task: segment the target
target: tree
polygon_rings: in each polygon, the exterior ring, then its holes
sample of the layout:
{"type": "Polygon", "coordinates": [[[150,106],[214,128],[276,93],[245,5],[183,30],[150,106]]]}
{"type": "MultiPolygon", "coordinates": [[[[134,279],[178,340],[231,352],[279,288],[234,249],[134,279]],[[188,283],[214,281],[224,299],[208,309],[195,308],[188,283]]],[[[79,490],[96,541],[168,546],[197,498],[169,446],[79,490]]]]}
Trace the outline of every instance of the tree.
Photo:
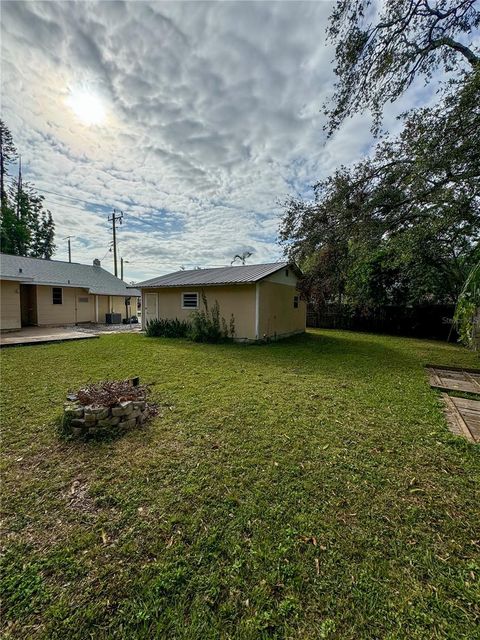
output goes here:
{"type": "Polygon", "coordinates": [[[1,131],[3,143],[2,149],[2,184],[5,189],[2,195],[2,205],[0,227],[0,243],[1,249],[4,253],[50,259],[55,249],[54,240],[54,224],[51,212],[45,209],[43,204],[44,198],[37,193],[33,185],[22,182],[20,172],[18,179],[12,180],[7,191],[3,178],[6,177],[8,164],[15,160],[17,155],[10,132],[5,124],[1,122],[1,131]]]}
{"type": "Polygon", "coordinates": [[[384,104],[395,100],[419,77],[428,83],[436,73],[450,72],[437,106],[403,113],[404,129],[396,139],[382,138],[371,156],[351,167],[340,167],[330,177],[315,184],[313,201],[291,198],[286,202],[280,237],[290,258],[298,261],[307,270],[303,286],[315,301],[347,300],[357,306],[372,307],[384,304],[411,304],[429,302],[456,302],[468,273],[479,258],[480,210],[480,153],[477,142],[480,125],[480,60],[478,52],[469,41],[471,31],[480,24],[480,14],[473,0],[437,0],[434,5],[427,0],[384,0],[381,4],[367,0],[338,0],[331,17],[328,36],[336,45],[336,73],[338,79],[331,102],[325,108],[328,119],[326,128],[330,136],[348,116],[370,108],[374,117],[373,131],[378,134],[384,104]]]}
{"type": "Polygon", "coordinates": [[[2,215],[7,206],[7,199],[5,185],[8,164],[14,161],[17,157],[17,151],[10,132],[6,126],[3,120],[0,119],[0,191],[1,209],[2,215]]]}
{"type": "Polygon", "coordinates": [[[383,107],[388,102],[393,102],[420,76],[428,83],[437,69],[456,73],[456,77],[461,79],[465,73],[477,69],[480,63],[480,57],[469,41],[471,32],[480,25],[480,11],[476,10],[477,0],[384,0],[377,15],[375,9],[377,5],[370,0],[338,0],[330,19],[327,35],[336,45],[335,53],[337,82],[331,105],[325,105],[325,112],[328,116],[327,129],[331,135],[347,117],[370,108],[374,116],[374,130],[378,131],[383,107]]]}
{"type": "Polygon", "coordinates": [[[332,176],[314,185],[314,202],[292,199],[287,202],[280,236],[290,257],[307,267],[306,287],[315,291],[315,299],[335,299],[344,294],[355,304],[366,306],[428,302],[455,302],[477,252],[480,239],[480,152],[476,137],[480,124],[480,69],[470,75],[460,91],[456,86],[440,105],[432,109],[422,109],[409,113],[399,138],[382,141],[373,156],[349,168],[341,167],[332,176]],[[336,273],[335,292],[328,273],[336,273]],[[311,266],[322,264],[321,270],[311,266]]]}

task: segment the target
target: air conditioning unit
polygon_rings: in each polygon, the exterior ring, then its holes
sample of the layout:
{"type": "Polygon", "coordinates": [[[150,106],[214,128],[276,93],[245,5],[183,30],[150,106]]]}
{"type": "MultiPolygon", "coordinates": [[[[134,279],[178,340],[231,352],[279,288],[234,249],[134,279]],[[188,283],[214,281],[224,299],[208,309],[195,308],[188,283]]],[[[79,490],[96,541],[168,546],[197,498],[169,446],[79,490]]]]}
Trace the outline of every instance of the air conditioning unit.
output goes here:
{"type": "Polygon", "coordinates": [[[119,313],[107,313],[106,316],[106,324],[110,325],[113,324],[121,324],[121,314],[119,313]]]}

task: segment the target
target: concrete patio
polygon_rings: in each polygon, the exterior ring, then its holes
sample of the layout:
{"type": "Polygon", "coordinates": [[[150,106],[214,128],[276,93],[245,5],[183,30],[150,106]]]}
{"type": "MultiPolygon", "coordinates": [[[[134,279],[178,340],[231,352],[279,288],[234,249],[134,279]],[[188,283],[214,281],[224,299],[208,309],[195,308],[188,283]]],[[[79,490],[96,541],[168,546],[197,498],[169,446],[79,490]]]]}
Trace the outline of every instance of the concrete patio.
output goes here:
{"type": "Polygon", "coordinates": [[[18,346],[23,346],[59,342],[97,338],[102,334],[132,332],[139,332],[141,329],[141,325],[105,325],[88,324],[84,325],[55,327],[26,327],[17,331],[0,334],[0,348],[18,346]]]}
{"type": "Polygon", "coordinates": [[[29,327],[13,332],[5,333],[0,335],[0,348],[6,347],[21,346],[57,342],[91,339],[98,337],[98,334],[87,332],[83,330],[78,331],[77,327],[29,327]]]}

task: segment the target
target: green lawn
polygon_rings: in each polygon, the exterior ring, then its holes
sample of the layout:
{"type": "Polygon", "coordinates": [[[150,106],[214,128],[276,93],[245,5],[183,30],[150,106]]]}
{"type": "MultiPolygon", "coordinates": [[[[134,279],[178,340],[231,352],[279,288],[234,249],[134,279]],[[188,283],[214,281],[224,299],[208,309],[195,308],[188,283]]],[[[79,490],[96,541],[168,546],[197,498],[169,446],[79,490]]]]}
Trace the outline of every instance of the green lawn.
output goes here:
{"type": "Polygon", "coordinates": [[[264,639],[480,639],[480,491],[480,448],[448,433],[437,394],[428,387],[424,363],[479,365],[475,356],[458,347],[441,343],[336,331],[313,331],[303,337],[267,346],[200,345],[174,340],[148,339],[141,335],[111,335],[88,341],[2,350],[3,498],[3,637],[63,639],[264,639]],[[67,391],[90,381],[136,375],[153,385],[153,397],[161,406],[161,413],[150,425],[114,441],[80,443],[59,441],[54,426],[67,391]]]}

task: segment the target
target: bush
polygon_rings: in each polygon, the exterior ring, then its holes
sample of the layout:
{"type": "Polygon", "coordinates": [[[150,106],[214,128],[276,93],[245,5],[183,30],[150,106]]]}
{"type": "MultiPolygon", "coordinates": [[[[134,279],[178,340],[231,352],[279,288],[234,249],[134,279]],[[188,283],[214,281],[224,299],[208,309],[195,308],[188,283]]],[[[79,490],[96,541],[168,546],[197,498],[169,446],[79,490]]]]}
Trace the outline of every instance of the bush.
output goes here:
{"type": "Polygon", "coordinates": [[[228,327],[225,319],[220,317],[220,308],[217,300],[211,309],[209,309],[205,294],[202,294],[202,298],[204,309],[194,312],[191,317],[191,327],[188,336],[192,341],[199,342],[217,343],[234,338],[235,332],[234,316],[232,315],[228,327]]]}
{"type": "Polygon", "coordinates": [[[469,274],[458,299],[454,317],[454,322],[457,328],[459,335],[459,340],[467,347],[473,349],[478,349],[480,345],[479,341],[480,333],[478,326],[478,318],[480,306],[480,263],[479,261],[469,274]]]}
{"type": "Polygon", "coordinates": [[[218,300],[210,310],[209,308],[205,294],[202,294],[203,310],[193,312],[189,320],[180,320],[158,319],[147,322],[145,333],[148,337],[156,337],[179,338],[186,337],[195,342],[216,343],[234,339],[235,333],[235,321],[233,313],[227,325],[226,319],[220,316],[220,310],[218,300]]]}
{"type": "Polygon", "coordinates": [[[177,338],[186,337],[191,329],[191,325],[188,321],[175,319],[174,320],[164,319],[156,319],[151,321],[147,322],[145,334],[149,337],[160,337],[177,338]]]}

